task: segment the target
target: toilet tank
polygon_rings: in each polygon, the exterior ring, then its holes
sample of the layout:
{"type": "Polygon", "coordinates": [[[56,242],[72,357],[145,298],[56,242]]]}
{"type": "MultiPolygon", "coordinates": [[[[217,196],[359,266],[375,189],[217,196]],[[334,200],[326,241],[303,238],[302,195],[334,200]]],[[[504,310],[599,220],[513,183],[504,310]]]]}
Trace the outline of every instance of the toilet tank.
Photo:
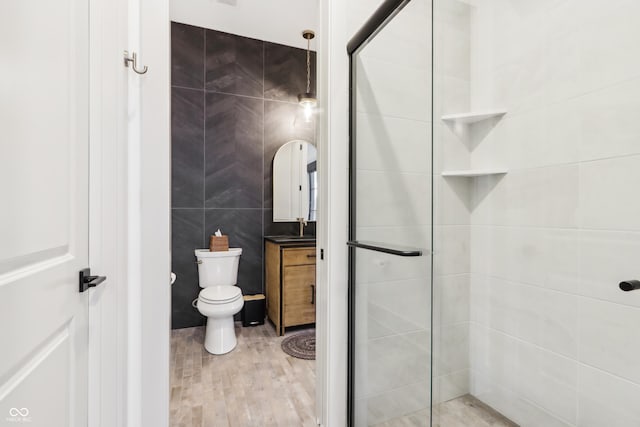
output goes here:
{"type": "Polygon", "coordinates": [[[211,252],[207,249],[196,249],[195,254],[197,259],[199,278],[199,286],[203,288],[211,286],[234,286],[237,282],[237,276],[239,263],[239,259],[242,253],[242,248],[229,248],[228,251],[211,252]]]}

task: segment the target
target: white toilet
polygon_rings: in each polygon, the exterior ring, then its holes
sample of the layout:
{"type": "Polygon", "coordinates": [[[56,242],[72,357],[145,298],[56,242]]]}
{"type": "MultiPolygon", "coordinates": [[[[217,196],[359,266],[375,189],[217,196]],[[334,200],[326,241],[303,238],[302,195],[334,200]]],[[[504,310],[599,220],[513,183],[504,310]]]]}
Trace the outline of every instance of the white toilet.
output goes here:
{"type": "Polygon", "coordinates": [[[207,317],[205,340],[204,347],[210,354],[226,354],[235,348],[237,342],[234,327],[234,315],[240,312],[244,304],[244,300],[240,288],[236,286],[239,261],[242,252],[242,248],[231,248],[227,251],[211,252],[207,249],[196,249],[195,254],[197,258],[199,277],[199,285],[202,289],[198,297],[197,308],[200,313],[207,317]]]}

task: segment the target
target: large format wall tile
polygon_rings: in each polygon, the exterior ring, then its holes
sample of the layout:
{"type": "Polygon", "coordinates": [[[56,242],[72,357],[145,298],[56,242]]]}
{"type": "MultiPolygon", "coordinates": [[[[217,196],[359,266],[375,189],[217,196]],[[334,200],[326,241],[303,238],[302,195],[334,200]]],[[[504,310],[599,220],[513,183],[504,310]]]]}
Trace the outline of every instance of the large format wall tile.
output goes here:
{"type": "Polygon", "coordinates": [[[262,209],[207,209],[205,215],[205,236],[211,235],[219,228],[225,234],[229,236],[230,247],[240,247],[243,251],[240,260],[238,275],[238,285],[242,290],[244,295],[263,293],[263,250],[262,227],[262,209]]]}
{"type": "Polygon", "coordinates": [[[636,155],[588,162],[580,164],[580,223],[583,228],[591,229],[640,231],[640,198],[638,198],[638,186],[640,182],[640,156],[636,155]]]}
{"type": "Polygon", "coordinates": [[[473,281],[473,288],[474,320],[484,323],[493,329],[541,347],[575,359],[578,353],[578,296],[503,280],[492,277],[485,277],[483,281],[479,279],[473,281]]]}
{"type": "Polygon", "coordinates": [[[174,87],[172,91],[172,207],[202,208],[204,195],[204,176],[203,172],[204,160],[204,92],[200,90],[185,89],[174,87]]]}
{"type": "Polygon", "coordinates": [[[529,228],[521,227],[504,227],[471,226],[471,271],[475,274],[483,274],[493,277],[542,287],[575,294],[580,291],[579,274],[579,232],[575,230],[529,228]]]}
{"type": "MultiPolygon", "coordinates": [[[[264,98],[295,103],[298,102],[297,94],[306,92],[306,77],[307,73],[306,60],[306,51],[301,49],[297,49],[282,45],[265,42],[265,49],[264,90],[264,98]]],[[[315,93],[316,78],[315,59],[315,52],[311,52],[310,59],[311,92],[315,93]]]]}
{"type": "Polygon", "coordinates": [[[578,227],[579,194],[577,190],[581,184],[581,171],[578,165],[572,164],[559,166],[511,171],[502,179],[497,184],[487,179],[477,181],[472,202],[474,209],[472,216],[473,224],[574,228],[578,227]]]}
{"type": "Polygon", "coordinates": [[[422,410],[428,407],[430,402],[430,381],[427,379],[398,388],[387,390],[382,394],[370,397],[366,399],[366,404],[363,402],[359,402],[355,405],[367,411],[367,418],[361,417],[360,419],[367,422],[361,424],[356,421],[357,425],[377,425],[383,423],[384,421],[422,410]]]}
{"type": "Polygon", "coordinates": [[[581,124],[580,145],[580,154],[583,161],[635,154],[640,154],[640,146],[637,142],[640,136],[640,123],[637,119],[637,112],[640,108],[640,78],[637,78],[591,93],[573,100],[569,107],[579,112],[578,116],[581,124]]]}
{"type": "Polygon", "coordinates": [[[640,405],[637,404],[640,393],[640,385],[628,381],[600,370],[584,365],[580,365],[579,372],[581,386],[579,391],[578,402],[578,426],[583,427],[595,427],[608,426],[623,427],[640,425],[640,405]]]}
{"type": "Polygon", "coordinates": [[[564,426],[575,425],[577,374],[578,365],[575,361],[544,350],[507,335],[472,323],[470,352],[472,373],[471,382],[471,393],[515,422],[532,426],[564,426]],[[572,422],[566,423],[560,419],[572,422]]]}
{"type": "Polygon", "coordinates": [[[580,301],[580,308],[579,361],[621,377],[640,385],[640,360],[637,356],[640,352],[640,344],[637,327],[640,316],[640,309],[622,306],[618,304],[583,297],[580,301]]]}
{"type": "Polygon", "coordinates": [[[422,330],[417,330],[410,333],[399,335],[393,335],[386,337],[367,341],[367,349],[368,363],[363,366],[357,366],[356,369],[362,369],[361,376],[365,376],[367,380],[367,387],[358,391],[361,396],[375,396],[386,392],[391,389],[400,388],[419,381],[429,381],[429,347],[430,337],[428,331],[422,330]]]}
{"type": "Polygon", "coordinates": [[[257,97],[263,97],[263,45],[262,41],[211,30],[206,30],[206,89],[219,92],[257,97]]]}
{"type": "Polygon", "coordinates": [[[618,285],[623,280],[638,279],[638,261],[640,257],[640,233],[621,231],[610,231],[580,230],[580,284],[581,294],[585,296],[640,308],[640,292],[621,292],[618,285]]]}
{"type": "Polygon", "coordinates": [[[431,90],[430,79],[425,79],[425,70],[402,66],[397,64],[370,58],[358,58],[357,65],[358,77],[356,91],[356,107],[358,112],[364,112],[374,115],[381,115],[430,122],[432,117],[431,112],[431,90]],[[396,79],[399,75],[404,77],[400,80],[396,79]]]}
{"type": "Polygon", "coordinates": [[[396,224],[411,225],[429,225],[431,221],[431,193],[430,176],[425,174],[418,174],[357,170],[357,181],[356,202],[358,206],[357,215],[357,223],[361,226],[392,226],[396,224]],[[374,193],[377,197],[371,197],[374,193]]]}
{"type": "Polygon", "coordinates": [[[192,88],[203,89],[204,85],[204,29],[180,23],[172,22],[171,27],[171,37],[172,49],[171,56],[172,60],[171,65],[171,73],[172,85],[192,88]]]}
{"type": "Polygon", "coordinates": [[[262,196],[263,180],[262,173],[263,101],[255,99],[207,92],[206,101],[206,208],[262,208],[262,196]]]}
{"type": "Polygon", "coordinates": [[[197,297],[200,290],[198,279],[198,273],[194,249],[204,248],[204,218],[202,209],[172,209],[172,270],[177,276],[176,281],[172,286],[172,328],[179,328],[195,326],[204,324],[205,319],[196,309],[191,306],[192,301],[197,297]]]}
{"type": "MultiPolygon", "coordinates": [[[[304,80],[304,73],[293,73],[300,60],[304,66],[304,50],[272,44],[270,51],[270,97],[279,101],[266,100],[263,80],[264,50],[262,41],[172,22],[172,208],[173,231],[172,266],[179,278],[172,289],[172,327],[181,328],[202,325],[205,319],[190,305],[200,290],[193,249],[208,247],[208,237],[219,227],[230,237],[231,245],[244,248],[240,262],[238,285],[247,294],[263,293],[263,235],[298,234],[298,223],[273,223],[271,205],[272,159],[278,147],[292,139],[302,139],[315,143],[315,122],[305,123],[295,97],[300,90],[295,82],[304,80]]],[[[305,234],[315,235],[315,222],[305,227],[305,234]]]]}
{"type": "Polygon", "coordinates": [[[358,151],[357,162],[357,169],[412,173],[431,173],[431,152],[425,148],[429,146],[431,139],[431,127],[429,123],[401,118],[358,113],[356,119],[357,145],[363,148],[358,151]]]}

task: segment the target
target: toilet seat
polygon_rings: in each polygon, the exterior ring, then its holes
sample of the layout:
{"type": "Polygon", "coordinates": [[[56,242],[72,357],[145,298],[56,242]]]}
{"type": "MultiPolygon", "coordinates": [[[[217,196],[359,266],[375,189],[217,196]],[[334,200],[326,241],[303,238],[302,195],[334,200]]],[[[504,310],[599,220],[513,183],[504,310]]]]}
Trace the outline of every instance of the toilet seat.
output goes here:
{"type": "Polygon", "coordinates": [[[236,286],[210,286],[202,290],[199,295],[199,300],[207,304],[227,304],[236,301],[242,297],[242,293],[240,288],[236,286]]]}

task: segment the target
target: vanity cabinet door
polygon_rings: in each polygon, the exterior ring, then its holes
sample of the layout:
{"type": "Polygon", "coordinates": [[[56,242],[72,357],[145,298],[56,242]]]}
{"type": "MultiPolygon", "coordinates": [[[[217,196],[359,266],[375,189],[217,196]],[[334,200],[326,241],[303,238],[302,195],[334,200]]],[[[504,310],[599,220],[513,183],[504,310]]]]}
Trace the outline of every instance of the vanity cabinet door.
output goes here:
{"type": "Polygon", "coordinates": [[[315,290],[316,278],[315,264],[284,267],[283,278],[283,321],[285,327],[297,325],[309,324],[315,322],[315,290]]]}

